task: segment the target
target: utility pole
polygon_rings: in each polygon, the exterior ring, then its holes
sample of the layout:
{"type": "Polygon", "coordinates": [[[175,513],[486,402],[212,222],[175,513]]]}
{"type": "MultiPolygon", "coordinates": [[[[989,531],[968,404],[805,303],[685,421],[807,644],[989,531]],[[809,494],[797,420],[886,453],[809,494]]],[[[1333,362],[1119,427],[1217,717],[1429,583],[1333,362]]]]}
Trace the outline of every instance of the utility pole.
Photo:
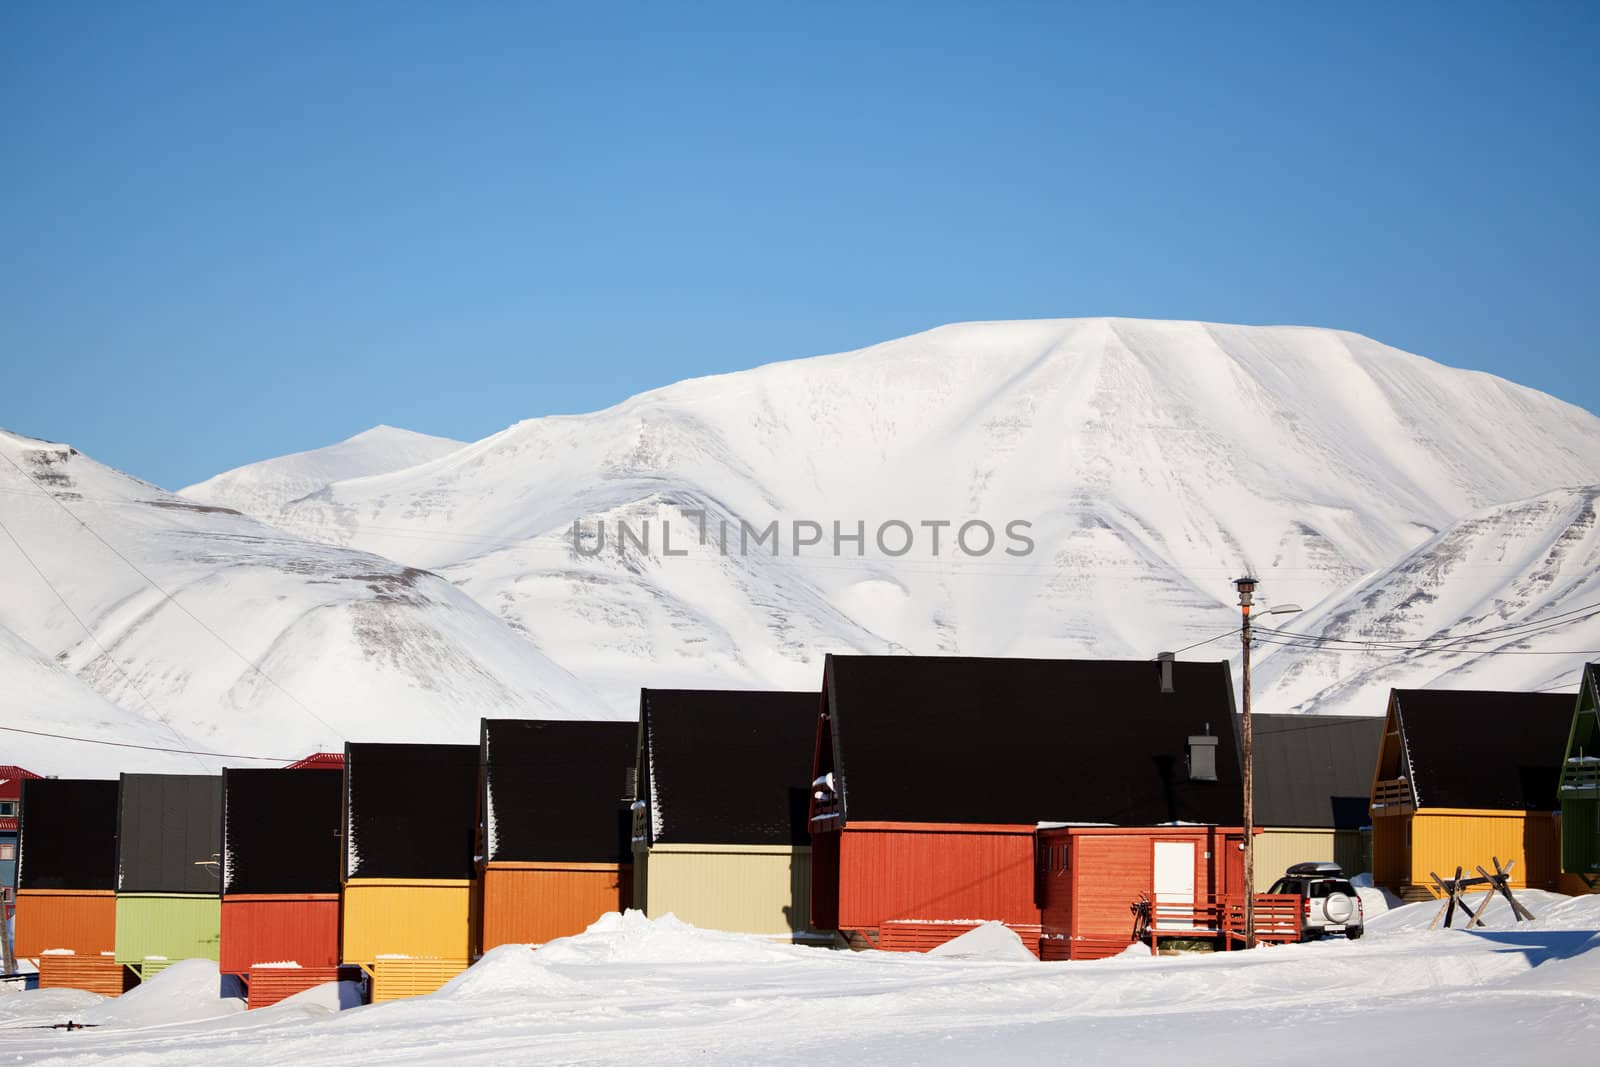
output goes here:
{"type": "Polygon", "coordinates": [[[1244,915],[1246,948],[1256,948],[1254,863],[1253,830],[1253,741],[1251,707],[1250,663],[1251,641],[1251,610],[1256,579],[1248,576],[1235,579],[1242,616],[1242,705],[1241,728],[1243,795],[1243,855],[1244,915]]]}
{"type": "Polygon", "coordinates": [[[0,901],[0,928],[4,929],[0,936],[0,942],[3,942],[3,955],[4,975],[9,976],[14,975],[17,971],[12,930],[12,913],[15,890],[10,890],[11,901],[0,901]]]}

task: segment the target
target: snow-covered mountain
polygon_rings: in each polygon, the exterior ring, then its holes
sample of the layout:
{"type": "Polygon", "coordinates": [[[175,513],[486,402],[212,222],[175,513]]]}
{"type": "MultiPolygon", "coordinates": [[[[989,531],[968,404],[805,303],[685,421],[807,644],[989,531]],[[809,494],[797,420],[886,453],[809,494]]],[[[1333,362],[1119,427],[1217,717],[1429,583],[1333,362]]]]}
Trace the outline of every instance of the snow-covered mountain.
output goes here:
{"type": "Polygon", "coordinates": [[[274,521],[286,503],[321,490],[333,482],[402,470],[441,457],[463,447],[461,442],[379,424],[336,444],[241,466],[181,491],[181,495],[215,506],[226,507],[269,522],[274,521]]]}
{"type": "Polygon", "coordinates": [[[1595,521],[1600,485],[1551,491],[1529,499],[1489,507],[1451,526],[1403,558],[1303,617],[1264,620],[1279,630],[1321,638],[1321,648],[1307,649],[1300,638],[1266,635],[1252,678],[1253,690],[1272,706],[1312,712],[1337,709],[1382,712],[1390,688],[1575,689],[1583,661],[1600,657],[1600,525],[1595,521]]]}
{"type": "MultiPolygon", "coordinates": [[[[617,715],[633,713],[639,685],[814,685],[824,652],[891,649],[972,654],[1148,656],[1226,631],[1238,619],[1230,579],[1247,569],[1259,575],[1263,600],[1319,606],[1300,626],[1315,625],[1373,581],[1404,601],[1412,552],[1470,552],[1451,532],[1470,515],[1563,487],[1600,484],[1600,419],[1574,406],[1486,374],[1456,370],[1343,331],[1112,319],[955,325],[853,352],[677,383],[590,415],[534,419],[415,467],[335,482],[283,505],[274,521],[287,531],[438,571],[600,692],[617,715]],[[951,546],[957,527],[981,519],[1000,534],[994,550],[971,556],[951,546]],[[740,520],[760,531],[778,521],[781,550],[738,551],[740,520]],[[616,552],[619,520],[635,531],[652,523],[651,551],[616,552]],[[818,523],[825,543],[798,551],[792,543],[796,521],[818,523]],[[1035,550],[1012,557],[1004,529],[1023,519],[1035,550]],[[591,557],[573,547],[574,522],[589,539],[605,523],[606,548],[591,557]],[[834,524],[866,538],[830,551],[834,524]],[[947,522],[937,552],[927,522],[947,522]],[[729,552],[716,535],[725,520],[734,533],[729,552]],[[664,522],[673,529],[672,556],[662,543],[664,522]]],[[[1314,654],[1282,648],[1259,660],[1274,704],[1376,713],[1368,686],[1339,688],[1345,672],[1291,665],[1314,654]]],[[[1466,605],[1494,605],[1521,571],[1459,568],[1451,583],[1466,605]]],[[[1564,667],[1554,657],[1504,657],[1495,677],[1543,681],[1564,667]]],[[[1423,638],[1442,625],[1475,625],[1441,611],[1426,618],[1394,617],[1393,632],[1423,638]]],[[[1405,685],[1438,673],[1437,656],[1383,677],[1405,685]]],[[[202,484],[184,492],[198,502],[224,499],[202,484]]],[[[1192,654],[1229,655],[1227,642],[1192,654]]]]}
{"type": "MultiPolygon", "coordinates": [[[[0,432],[0,635],[1,725],[211,752],[291,758],[353,739],[475,740],[480,715],[591,717],[604,711],[594,693],[458,588],[434,575],[361,551],[302,539],[231,511],[181,498],[106,467],[68,447],[0,432]]],[[[77,773],[58,742],[25,734],[6,733],[6,759],[42,773],[77,773]]],[[[140,751],[108,749],[123,769],[170,764],[174,759],[140,751]]],[[[105,765],[97,746],[82,746],[86,764],[105,765]]],[[[199,760],[209,766],[241,760],[199,760]]]]}

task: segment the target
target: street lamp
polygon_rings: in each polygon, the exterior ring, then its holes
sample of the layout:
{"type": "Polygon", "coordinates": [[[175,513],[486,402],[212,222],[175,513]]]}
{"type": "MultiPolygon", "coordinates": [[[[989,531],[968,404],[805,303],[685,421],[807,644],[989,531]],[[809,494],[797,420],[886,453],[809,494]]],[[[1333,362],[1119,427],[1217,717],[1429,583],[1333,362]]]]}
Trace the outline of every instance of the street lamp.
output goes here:
{"type": "MultiPolygon", "coordinates": [[[[1250,674],[1251,616],[1257,579],[1247,576],[1235,579],[1242,616],[1242,699],[1241,732],[1243,791],[1243,852],[1244,920],[1247,949],[1256,947],[1254,890],[1253,801],[1253,743],[1250,674]]],[[[1301,610],[1298,605],[1284,604],[1260,609],[1260,614],[1290,614],[1301,610]]]]}

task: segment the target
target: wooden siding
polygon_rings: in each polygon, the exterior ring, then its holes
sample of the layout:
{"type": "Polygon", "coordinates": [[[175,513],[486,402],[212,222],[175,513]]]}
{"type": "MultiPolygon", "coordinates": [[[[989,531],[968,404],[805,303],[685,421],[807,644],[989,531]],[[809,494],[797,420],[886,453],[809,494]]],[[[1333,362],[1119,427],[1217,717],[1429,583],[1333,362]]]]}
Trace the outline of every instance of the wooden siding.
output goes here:
{"type": "MultiPolygon", "coordinates": [[[[886,951],[912,951],[925,953],[975,929],[980,924],[969,922],[951,922],[907,920],[885,922],[880,929],[879,948],[886,951]]],[[[1035,957],[1039,957],[1041,929],[1038,925],[1007,925],[1035,957]]]]}
{"type": "Polygon", "coordinates": [[[344,962],[372,965],[383,954],[462,960],[469,958],[472,933],[472,881],[452,879],[356,879],[345,882],[341,937],[341,954],[344,962]]]}
{"type": "Polygon", "coordinates": [[[1034,897],[1034,828],[1030,826],[964,826],[957,824],[850,824],[840,835],[838,926],[840,930],[871,930],[892,919],[994,920],[1023,926],[1039,924],[1039,909],[1034,897]]]}
{"type": "Polygon", "coordinates": [[[1374,876],[1376,883],[1404,894],[1410,888],[1433,890],[1430,871],[1447,878],[1453,876],[1457,865],[1470,874],[1480,864],[1489,869],[1492,857],[1504,864],[1514,861],[1511,885],[1554,890],[1560,871],[1560,823],[1555,813],[1459,809],[1421,808],[1414,815],[1375,817],[1373,834],[1374,876]]]}
{"type": "Polygon", "coordinates": [[[1142,895],[1154,892],[1154,851],[1158,842],[1181,842],[1194,846],[1193,887],[1197,900],[1243,889],[1241,838],[1239,829],[1158,827],[1150,828],[1066,828],[1039,832],[1041,922],[1048,937],[1111,943],[1120,938],[1123,944],[1132,943],[1133,905],[1142,895]]]}
{"type": "Polygon", "coordinates": [[[141,963],[152,957],[171,962],[192,958],[218,959],[220,943],[220,897],[208,895],[160,894],[119,894],[116,899],[115,958],[123,963],[141,963]]]}
{"type": "Polygon", "coordinates": [[[434,992],[466,969],[469,963],[464,959],[437,959],[413,958],[409,959],[378,959],[373,967],[372,1002],[376,1003],[424,995],[434,992]]]}
{"type": "Polygon", "coordinates": [[[1373,877],[1377,885],[1396,889],[1410,881],[1410,852],[1409,837],[1413,815],[1377,815],[1373,819],[1372,844],[1373,877]]]}
{"type": "Polygon", "coordinates": [[[1322,828],[1269,828],[1257,836],[1255,842],[1255,866],[1257,886],[1263,890],[1279,877],[1293,864],[1311,861],[1337,863],[1348,876],[1371,870],[1367,836],[1358,830],[1338,830],[1322,828]]]}
{"type": "Polygon", "coordinates": [[[803,932],[809,928],[808,894],[811,875],[811,849],[805,846],[726,846],[658,845],[636,856],[636,870],[643,868],[645,895],[635,903],[653,919],[669,913],[697,927],[741,933],[781,935],[803,932]]]}
{"type": "Polygon", "coordinates": [[[627,909],[632,903],[633,874],[630,865],[593,863],[492,863],[481,873],[482,951],[507,943],[540,944],[556,938],[580,933],[603,914],[627,909]]]}
{"type": "Polygon", "coordinates": [[[1563,797],[1561,823],[1562,870],[1574,874],[1593,876],[1600,873],[1600,800],[1563,797]]]}
{"type": "MultiPolygon", "coordinates": [[[[304,968],[328,968],[339,963],[340,905],[338,894],[239,894],[222,897],[221,918],[220,971],[232,974],[246,974],[258,963],[297,962],[304,968]]],[[[267,970],[292,971],[292,967],[267,970]]]]}
{"type": "Polygon", "coordinates": [[[95,956],[115,950],[116,902],[114,892],[110,890],[20,890],[17,895],[14,935],[16,957],[34,958],[51,949],[69,950],[80,956],[95,956]]]}
{"type": "Polygon", "coordinates": [[[39,988],[67,988],[84,990],[107,996],[117,996],[126,990],[128,975],[127,969],[110,954],[80,955],[67,955],[52,954],[41,956],[39,962],[39,988]]]}
{"type": "Polygon", "coordinates": [[[247,1009],[254,1009],[269,1006],[308,989],[341,979],[340,970],[337,966],[296,967],[257,967],[248,970],[247,993],[247,1009]]]}

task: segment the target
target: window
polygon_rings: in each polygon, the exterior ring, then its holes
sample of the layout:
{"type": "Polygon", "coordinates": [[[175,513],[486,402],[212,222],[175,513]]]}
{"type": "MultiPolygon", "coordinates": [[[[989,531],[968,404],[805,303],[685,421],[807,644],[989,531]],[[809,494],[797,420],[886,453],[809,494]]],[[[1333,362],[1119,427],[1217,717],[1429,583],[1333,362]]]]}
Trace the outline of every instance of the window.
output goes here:
{"type": "Polygon", "coordinates": [[[7,817],[16,815],[17,802],[13,800],[0,800],[0,817],[7,817]]]}
{"type": "Polygon", "coordinates": [[[5,843],[0,843],[0,861],[10,861],[15,859],[15,844],[9,842],[5,843]]]}

